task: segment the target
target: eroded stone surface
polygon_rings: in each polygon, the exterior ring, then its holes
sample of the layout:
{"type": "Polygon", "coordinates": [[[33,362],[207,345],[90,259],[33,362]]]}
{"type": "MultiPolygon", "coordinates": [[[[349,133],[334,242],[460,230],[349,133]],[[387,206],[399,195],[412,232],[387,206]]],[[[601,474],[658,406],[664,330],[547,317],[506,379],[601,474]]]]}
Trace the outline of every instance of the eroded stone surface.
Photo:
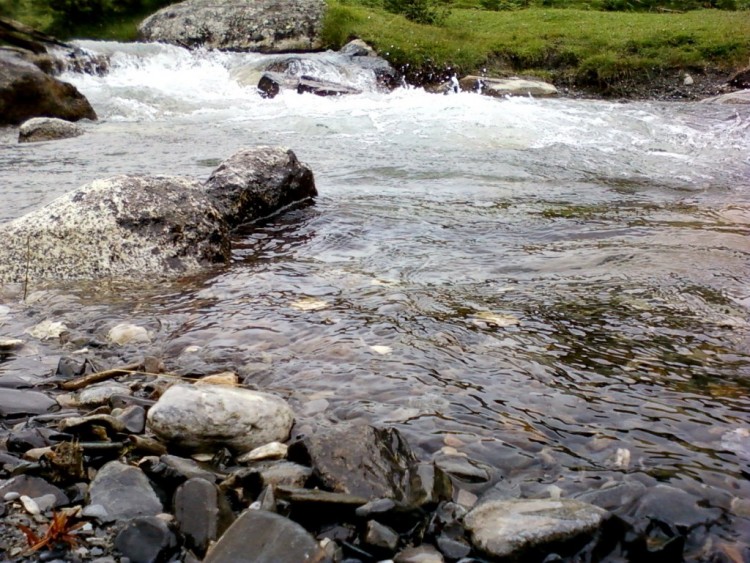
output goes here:
{"type": "Polygon", "coordinates": [[[140,469],[113,460],[101,468],[91,483],[90,494],[90,505],[97,505],[103,508],[103,520],[125,520],[140,516],[154,516],[162,512],[163,508],[148,479],[140,469]]]}
{"type": "Polygon", "coordinates": [[[551,84],[540,81],[517,78],[498,78],[471,76],[463,77],[459,82],[461,89],[465,91],[471,91],[494,97],[515,96],[554,97],[558,95],[557,89],[551,84]]]}
{"type": "Polygon", "coordinates": [[[609,513],[601,508],[585,503],[573,500],[546,500],[536,499],[528,500],[518,499],[486,502],[471,510],[464,519],[464,525],[471,533],[472,543],[478,548],[495,557],[503,557],[518,556],[527,550],[540,547],[553,542],[560,542],[574,538],[580,535],[592,533],[604,522],[609,513]]]}
{"type": "Polygon", "coordinates": [[[79,136],[83,134],[84,130],[81,126],[66,120],[55,118],[40,117],[30,119],[22,124],[19,130],[19,142],[24,143],[40,142],[44,141],[65,139],[79,136]]]}

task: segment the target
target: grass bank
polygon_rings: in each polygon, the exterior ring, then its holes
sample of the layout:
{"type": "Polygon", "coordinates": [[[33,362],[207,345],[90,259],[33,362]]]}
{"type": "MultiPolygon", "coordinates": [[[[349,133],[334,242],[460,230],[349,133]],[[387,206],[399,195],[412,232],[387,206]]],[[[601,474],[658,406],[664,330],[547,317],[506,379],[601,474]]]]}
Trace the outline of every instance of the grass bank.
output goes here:
{"type": "Polygon", "coordinates": [[[747,65],[750,57],[750,11],[699,10],[682,13],[661,13],[615,12],[534,7],[509,11],[494,11],[452,7],[439,25],[423,25],[374,7],[329,0],[329,11],[324,25],[323,38],[328,47],[337,48],[353,37],[363,38],[392,62],[405,68],[415,80],[427,80],[448,70],[455,73],[519,74],[532,75],[575,86],[616,92],[618,86],[630,81],[656,81],[663,73],[685,71],[695,73],[726,73],[747,65]]]}

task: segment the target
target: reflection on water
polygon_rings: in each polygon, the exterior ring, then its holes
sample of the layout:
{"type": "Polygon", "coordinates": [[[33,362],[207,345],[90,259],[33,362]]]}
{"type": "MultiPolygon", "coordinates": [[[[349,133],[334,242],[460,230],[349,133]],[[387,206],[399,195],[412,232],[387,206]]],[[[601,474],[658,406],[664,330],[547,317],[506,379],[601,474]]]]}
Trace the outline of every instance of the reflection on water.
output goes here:
{"type": "MultiPolygon", "coordinates": [[[[528,496],[570,495],[622,483],[655,494],[666,484],[693,495],[697,521],[704,517],[714,524],[691,537],[687,553],[696,559],[708,543],[750,544],[747,500],[750,496],[750,288],[750,171],[747,111],[699,106],[481,99],[477,96],[432,97],[416,92],[321,101],[304,95],[215,110],[211,119],[191,113],[154,119],[116,114],[123,100],[107,105],[105,84],[87,84],[109,118],[79,139],[19,149],[5,132],[0,149],[0,176],[10,205],[1,211],[9,218],[89,179],[136,168],[162,173],[206,175],[209,168],[244,144],[279,143],[291,146],[314,169],[321,195],[315,206],[292,211],[238,235],[232,265],[201,277],[169,283],[71,285],[43,288],[32,283],[25,304],[19,287],[4,287],[0,315],[3,336],[15,336],[45,317],[63,320],[74,331],[101,336],[115,323],[128,319],[146,327],[156,336],[148,352],[162,356],[173,370],[188,375],[234,368],[250,384],[288,396],[302,424],[318,419],[366,418],[377,423],[398,425],[423,458],[454,449],[494,468],[493,476],[517,483],[528,496]]],[[[37,343],[0,365],[0,374],[43,375],[60,351],[54,344],[37,343]]],[[[632,504],[611,507],[623,516],[632,516],[632,504]]],[[[119,356],[141,354],[142,350],[124,349],[119,356]]]]}

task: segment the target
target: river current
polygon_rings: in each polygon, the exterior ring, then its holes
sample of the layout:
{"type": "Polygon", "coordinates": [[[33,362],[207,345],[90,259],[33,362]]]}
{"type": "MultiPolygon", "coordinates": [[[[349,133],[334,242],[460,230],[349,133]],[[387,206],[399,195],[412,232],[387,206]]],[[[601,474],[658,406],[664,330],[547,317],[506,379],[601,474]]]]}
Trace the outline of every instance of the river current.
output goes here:
{"type": "MultiPolygon", "coordinates": [[[[144,281],[40,286],[2,288],[0,320],[3,336],[18,336],[45,317],[97,335],[123,320],[147,327],[154,339],[148,350],[181,374],[236,370],[250,384],[288,397],[301,423],[358,418],[399,428],[422,458],[455,453],[490,467],[493,478],[520,485],[526,496],[572,495],[628,482],[647,495],[670,488],[685,492],[685,527],[693,529],[687,552],[694,559],[721,544],[739,554],[750,542],[750,107],[699,104],[487,98],[474,94],[436,95],[405,87],[386,95],[368,87],[369,76],[359,78],[364,94],[334,99],[286,92],[268,101],[236,79],[259,55],[189,52],[175,47],[85,42],[85,48],[112,55],[112,69],[105,77],[65,74],[93,103],[101,121],[87,124],[84,137],[49,143],[17,145],[13,129],[0,130],[0,220],[9,220],[91,180],[123,173],[207,176],[216,165],[242,147],[271,144],[289,147],[313,169],[320,195],[314,205],[277,216],[245,230],[235,241],[233,264],[195,278],[167,283],[144,281]]],[[[40,341],[0,365],[0,376],[44,377],[56,364],[60,347],[40,341]]]]}

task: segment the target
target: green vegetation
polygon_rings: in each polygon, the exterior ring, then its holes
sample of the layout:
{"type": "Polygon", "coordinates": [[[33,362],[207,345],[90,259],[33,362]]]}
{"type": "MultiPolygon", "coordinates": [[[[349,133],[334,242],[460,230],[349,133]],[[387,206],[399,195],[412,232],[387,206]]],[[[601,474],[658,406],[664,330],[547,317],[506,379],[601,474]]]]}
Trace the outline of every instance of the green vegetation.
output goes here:
{"type": "Polygon", "coordinates": [[[329,11],[322,35],[327,46],[335,49],[352,37],[359,37],[371,44],[392,62],[416,73],[441,73],[448,69],[459,74],[485,72],[489,74],[528,74],[575,84],[604,88],[620,80],[653,75],[666,70],[684,70],[694,72],[709,70],[728,70],[746,65],[750,56],[750,11],[698,10],[681,13],[665,12],[616,12],[578,8],[547,8],[537,5],[528,8],[488,10],[482,8],[482,3],[513,1],[499,0],[457,0],[439,25],[425,25],[356,0],[329,0],[329,11]]]}
{"type": "MultiPolygon", "coordinates": [[[[604,90],[626,80],[640,81],[667,72],[727,71],[747,65],[750,58],[750,0],[328,0],[329,8],[322,33],[325,46],[336,50],[353,37],[361,37],[406,73],[411,81],[429,81],[451,73],[526,74],[574,86],[592,87],[604,90]]],[[[135,38],[137,24],[146,16],[171,0],[0,0],[0,13],[64,38],[73,36],[126,40],[135,38]]]]}

